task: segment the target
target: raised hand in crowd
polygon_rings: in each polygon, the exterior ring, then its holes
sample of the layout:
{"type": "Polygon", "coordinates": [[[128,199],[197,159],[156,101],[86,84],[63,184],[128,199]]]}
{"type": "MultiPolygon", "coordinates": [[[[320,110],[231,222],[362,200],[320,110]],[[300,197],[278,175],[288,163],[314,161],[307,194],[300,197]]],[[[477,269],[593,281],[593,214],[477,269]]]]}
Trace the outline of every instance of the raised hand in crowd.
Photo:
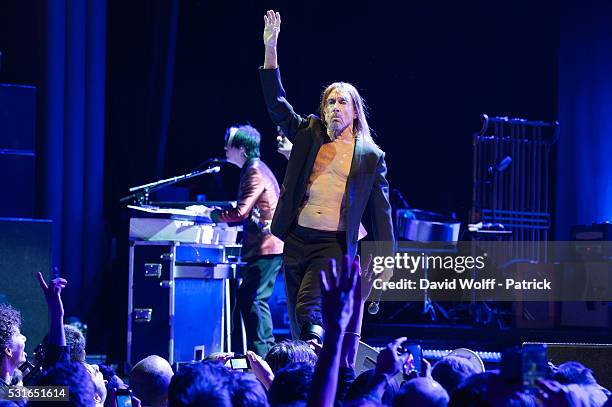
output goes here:
{"type": "Polygon", "coordinates": [[[268,391],[274,379],[274,374],[271,368],[266,361],[254,352],[252,351],[247,351],[246,355],[250,363],[252,372],[263,385],[268,391]]]}
{"type": "Polygon", "coordinates": [[[355,297],[355,290],[357,281],[361,272],[360,267],[359,258],[350,263],[348,256],[343,256],[341,269],[338,274],[335,259],[330,259],[329,270],[320,272],[322,301],[322,317],[325,330],[332,333],[344,333],[352,316],[355,297]]]}
{"type": "Polygon", "coordinates": [[[372,259],[371,254],[368,259],[362,264],[360,257],[358,255],[355,261],[360,265],[359,272],[356,277],[357,279],[353,305],[353,310],[351,318],[347,326],[342,346],[341,362],[341,366],[354,369],[359,342],[361,335],[363,316],[366,301],[371,292],[374,278],[374,273],[370,266],[372,259]]]}
{"type": "Polygon", "coordinates": [[[231,359],[235,356],[234,352],[214,352],[216,353],[212,353],[205,359],[212,361],[220,363],[224,365],[231,359]]]}
{"type": "Polygon", "coordinates": [[[338,274],[336,267],[336,260],[330,259],[329,269],[320,273],[322,301],[322,316],[324,327],[326,332],[323,344],[315,370],[307,406],[315,406],[320,407],[333,406],[336,394],[341,353],[340,349],[345,332],[352,315],[357,281],[360,273],[360,267],[359,258],[351,262],[347,255],[342,258],[342,267],[338,274]]]}
{"type": "Polygon", "coordinates": [[[411,354],[403,367],[403,375],[405,380],[410,380],[414,378],[421,377],[429,378],[433,380],[432,375],[432,366],[430,362],[423,358],[422,358],[421,362],[421,366],[420,373],[418,371],[417,366],[414,365],[414,360],[411,354]]]}
{"type": "Polygon", "coordinates": [[[381,350],[378,356],[375,371],[376,375],[384,375],[389,379],[397,374],[402,370],[408,355],[400,352],[401,344],[408,339],[405,337],[400,337],[387,344],[387,346],[381,350]]]}
{"type": "Polygon", "coordinates": [[[45,297],[48,306],[50,318],[49,343],[58,346],[65,346],[66,344],[65,334],[63,324],[64,308],[61,296],[61,292],[67,286],[67,280],[60,278],[52,279],[48,285],[40,271],[37,275],[38,280],[45,297]]]}
{"type": "Polygon", "coordinates": [[[408,339],[405,337],[400,337],[387,344],[387,346],[381,350],[378,356],[376,366],[373,377],[368,384],[368,392],[375,396],[377,399],[381,399],[391,379],[401,371],[406,363],[408,355],[400,352],[401,344],[408,339]]]}

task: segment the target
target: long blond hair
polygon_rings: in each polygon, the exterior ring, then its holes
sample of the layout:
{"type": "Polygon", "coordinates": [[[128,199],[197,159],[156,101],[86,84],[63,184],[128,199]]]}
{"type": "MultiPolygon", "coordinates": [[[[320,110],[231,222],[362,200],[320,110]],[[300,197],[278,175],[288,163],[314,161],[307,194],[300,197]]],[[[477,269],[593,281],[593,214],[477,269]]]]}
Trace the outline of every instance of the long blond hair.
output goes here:
{"type": "MultiPolygon", "coordinates": [[[[360,137],[364,140],[372,143],[376,145],[374,141],[366,118],[367,108],[363,99],[357,90],[352,84],[345,82],[334,82],[326,87],[322,94],[320,104],[320,117],[325,122],[325,115],[324,111],[327,98],[332,91],[336,89],[347,92],[351,98],[356,116],[353,123],[353,132],[356,137],[360,137]]],[[[329,124],[325,123],[326,126],[329,124]]]]}

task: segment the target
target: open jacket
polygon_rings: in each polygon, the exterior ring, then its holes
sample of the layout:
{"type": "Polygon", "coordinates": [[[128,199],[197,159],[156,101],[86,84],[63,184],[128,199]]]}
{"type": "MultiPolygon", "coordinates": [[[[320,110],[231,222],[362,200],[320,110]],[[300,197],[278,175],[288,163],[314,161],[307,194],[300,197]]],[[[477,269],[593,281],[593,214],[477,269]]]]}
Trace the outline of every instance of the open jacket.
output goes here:
{"type": "MultiPolygon", "coordinates": [[[[282,239],[288,235],[297,222],[297,216],[304,199],[309,179],[320,147],[331,140],[327,134],[325,125],[321,119],[314,115],[304,118],[297,114],[287,100],[281,82],[279,69],[260,69],[260,75],[264,96],[271,119],[294,143],[281,188],[279,203],[272,222],[272,233],[282,239]]],[[[374,241],[394,242],[391,212],[388,193],[389,187],[386,178],[386,167],[383,151],[373,143],[357,138],[355,146],[344,198],[347,249],[347,253],[353,257],[357,254],[359,225],[363,217],[363,224],[374,241]]]]}

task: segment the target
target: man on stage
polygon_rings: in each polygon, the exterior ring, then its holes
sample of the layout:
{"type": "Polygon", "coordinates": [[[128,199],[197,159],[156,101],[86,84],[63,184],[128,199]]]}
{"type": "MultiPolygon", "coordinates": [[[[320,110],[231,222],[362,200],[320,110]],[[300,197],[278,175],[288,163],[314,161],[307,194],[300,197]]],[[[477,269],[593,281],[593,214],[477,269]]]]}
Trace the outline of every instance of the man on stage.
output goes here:
{"type": "Polygon", "coordinates": [[[245,324],[248,348],[263,357],[274,344],[272,321],[268,300],[272,294],[275,280],[282,265],[283,242],[270,233],[270,224],[279,199],[279,185],[269,167],[260,160],[260,134],[256,129],[248,125],[228,128],[225,138],[225,148],[227,161],[241,168],[241,173],[237,206],[233,209],[212,211],[210,215],[213,222],[244,222],[241,258],[248,264],[242,275],[243,281],[239,288],[237,299],[245,324]]]}
{"type": "Polygon", "coordinates": [[[268,11],[264,18],[265,25],[263,37],[265,48],[264,66],[260,73],[265,100],[272,120],[293,143],[279,202],[272,224],[272,233],[285,241],[284,257],[287,300],[293,338],[321,340],[323,334],[321,315],[319,271],[328,267],[328,258],[335,258],[339,262],[343,254],[347,253],[352,257],[356,256],[360,222],[363,218],[365,228],[376,241],[393,242],[394,238],[388,194],[388,185],[383,151],[373,142],[366,119],[363,101],[356,89],[348,83],[339,82],[329,85],[322,94],[319,117],[312,115],[304,118],[296,113],[286,99],[277,64],[277,43],[281,21],[279,13],[268,11]]]}

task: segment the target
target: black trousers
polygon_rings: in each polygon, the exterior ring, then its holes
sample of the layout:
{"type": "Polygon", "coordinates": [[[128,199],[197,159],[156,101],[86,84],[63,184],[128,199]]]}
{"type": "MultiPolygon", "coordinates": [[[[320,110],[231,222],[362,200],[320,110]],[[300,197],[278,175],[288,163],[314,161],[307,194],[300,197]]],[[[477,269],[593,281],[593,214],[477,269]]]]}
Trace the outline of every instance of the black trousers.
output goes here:
{"type": "Polygon", "coordinates": [[[282,255],[268,255],[255,257],[246,260],[247,264],[242,276],[243,280],[237,292],[237,302],[244,320],[247,339],[247,348],[264,357],[270,348],[275,344],[271,314],[268,301],[272,294],[276,277],[282,266],[282,255]]]}
{"type": "Polygon", "coordinates": [[[329,268],[329,258],[335,258],[338,265],[346,251],[346,232],[330,232],[307,228],[297,225],[291,233],[285,238],[284,253],[285,280],[288,311],[293,339],[303,339],[304,328],[311,325],[322,326],[321,309],[320,276],[319,271],[329,268]]]}

